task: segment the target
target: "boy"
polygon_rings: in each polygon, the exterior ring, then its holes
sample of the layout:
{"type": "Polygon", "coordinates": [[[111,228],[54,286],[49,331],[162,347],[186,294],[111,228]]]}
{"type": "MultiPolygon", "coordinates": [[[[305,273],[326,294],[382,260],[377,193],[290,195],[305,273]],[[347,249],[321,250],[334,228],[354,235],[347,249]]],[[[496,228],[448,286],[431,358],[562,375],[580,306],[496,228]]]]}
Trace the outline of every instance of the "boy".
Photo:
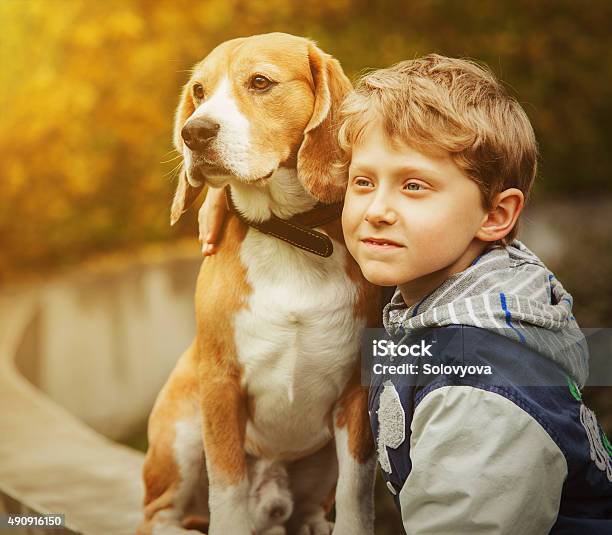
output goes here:
{"type": "Polygon", "coordinates": [[[492,375],[450,372],[373,382],[370,392],[370,416],[383,475],[400,509],[407,534],[528,534],[551,533],[594,534],[612,533],[612,467],[610,446],[591,412],[581,403],[579,390],[588,376],[588,353],[571,311],[572,298],[533,253],[515,239],[517,221],[536,174],[537,151],[534,134],[526,115],[489,72],[468,61],[431,55],[365,75],[344,103],[339,138],[345,152],[349,178],[342,219],[346,245],[370,283],[398,287],[384,311],[384,328],[401,342],[429,336],[445,347],[437,356],[439,364],[473,363],[494,369],[492,375]]]}
{"type": "MultiPolygon", "coordinates": [[[[350,169],[342,221],[347,247],[370,283],[399,287],[384,311],[384,327],[392,335],[415,339],[423,335],[445,344],[438,364],[476,364],[493,369],[492,374],[445,372],[411,381],[396,376],[370,389],[370,415],[383,474],[400,507],[406,533],[458,534],[469,533],[612,533],[612,458],[593,414],[581,404],[577,384],[584,385],[589,371],[585,344],[571,311],[572,298],[535,255],[515,238],[516,224],[536,174],[537,149],[533,130],[524,112],[489,72],[468,61],[432,55],[377,71],[364,77],[344,103],[340,139],[350,169]]],[[[423,369],[426,358],[417,360],[423,369]]]]}

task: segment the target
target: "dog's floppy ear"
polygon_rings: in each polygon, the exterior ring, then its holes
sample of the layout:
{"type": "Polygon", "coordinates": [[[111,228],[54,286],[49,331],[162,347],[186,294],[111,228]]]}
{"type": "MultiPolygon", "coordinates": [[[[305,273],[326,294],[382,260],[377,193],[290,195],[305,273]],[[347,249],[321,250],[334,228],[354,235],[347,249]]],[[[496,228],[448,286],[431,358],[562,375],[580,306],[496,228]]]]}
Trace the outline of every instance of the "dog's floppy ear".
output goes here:
{"type": "Polygon", "coordinates": [[[342,201],[346,187],[346,178],[341,170],[334,164],[339,160],[340,150],[337,139],[337,128],[336,119],[339,107],[346,94],[352,89],[351,83],[344,73],[338,61],[322,51],[313,43],[308,43],[308,56],[314,84],[315,98],[313,113],[304,133],[304,139],[298,152],[297,165],[298,177],[306,189],[321,202],[329,203],[342,201]]]}
{"type": "MultiPolygon", "coordinates": [[[[175,224],[183,213],[187,210],[203,189],[203,184],[199,186],[195,187],[189,184],[187,178],[185,169],[181,167],[177,188],[173,200],[171,210],[171,225],[175,224]]],[[[195,110],[195,106],[191,97],[191,82],[188,82],[183,88],[179,104],[176,112],[175,119],[173,140],[176,149],[182,156],[183,152],[183,142],[181,136],[181,131],[187,119],[192,115],[195,110]]]]}
{"type": "Polygon", "coordinates": [[[203,184],[197,187],[192,186],[187,182],[186,172],[183,167],[180,172],[177,188],[173,200],[171,208],[171,215],[170,222],[171,226],[176,223],[184,212],[188,209],[198,196],[202,190],[204,186],[203,184]]]}

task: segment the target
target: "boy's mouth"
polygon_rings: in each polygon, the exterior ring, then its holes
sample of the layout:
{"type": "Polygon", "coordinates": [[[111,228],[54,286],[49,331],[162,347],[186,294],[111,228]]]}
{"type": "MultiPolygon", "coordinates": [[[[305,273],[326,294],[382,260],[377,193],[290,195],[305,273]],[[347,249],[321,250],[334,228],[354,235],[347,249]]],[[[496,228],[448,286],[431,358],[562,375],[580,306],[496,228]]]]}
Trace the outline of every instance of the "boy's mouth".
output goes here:
{"type": "Polygon", "coordinates": [[[361,240],[365,245],[379,249],[393,249],[402,248],[403,246],[398,243],[388,239],[380,238],[369,237],[361,240]]]}

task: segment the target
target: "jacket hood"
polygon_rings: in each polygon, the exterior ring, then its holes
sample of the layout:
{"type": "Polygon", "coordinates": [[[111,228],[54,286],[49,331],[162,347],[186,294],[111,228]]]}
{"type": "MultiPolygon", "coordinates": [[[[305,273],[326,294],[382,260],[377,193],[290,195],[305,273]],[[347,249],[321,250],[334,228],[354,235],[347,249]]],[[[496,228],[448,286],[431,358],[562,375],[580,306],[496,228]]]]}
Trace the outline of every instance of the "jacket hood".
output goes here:
{"type": "Polygon", "coordinates": [[[384,308],[383,315],[384,326],[391,336],[412,335],[421,329],[451,325],[467,325],[490,330],[524,344],[541,354],[555,361],[582,387],[586,382],[588,375],[588,350],[585,339],[572,313],[572,297],[538,257],[519,241],[515,240],[510,246],[493,248],[479,257],[465,270],[452,276],[431,293],[414,305],[406,306],[398,287],[392,299],[384,308]]]}

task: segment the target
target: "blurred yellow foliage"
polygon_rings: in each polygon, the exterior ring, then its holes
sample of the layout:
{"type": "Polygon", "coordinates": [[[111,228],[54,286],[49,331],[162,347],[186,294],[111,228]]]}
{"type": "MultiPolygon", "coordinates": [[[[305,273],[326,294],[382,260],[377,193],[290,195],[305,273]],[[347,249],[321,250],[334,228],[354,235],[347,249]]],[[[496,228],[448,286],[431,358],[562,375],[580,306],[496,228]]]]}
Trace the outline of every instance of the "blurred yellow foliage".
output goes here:
{"type": "Polygon", "coordinates": [[[0,198],[0,279],[75,262],[90,254],[188,235],[196,236],[193,213],[174,230],[167,225],[176,163],[171,142],[172,114],[189,69],[217,44],[232,37],[275,31],[285,31],[314,38],[326,50],[338,57],[351,77],[366,67],[377,67],[433,51],[485,60],[519,95],[535,125],[544,152],[544,183],[551,191],[609,191],[612,157],[608,149],[612,118],[610,100],[604,88],[612,82],[611,40],[607,25],[612,11],[610,2],[594,0],[587,9],[570,1],[450,2],[337,0],[333,1],[245,0],[115,0],[102,2],[69,0],[3,0],[0,4],[0,176],[2,183],[0,198]]]}

